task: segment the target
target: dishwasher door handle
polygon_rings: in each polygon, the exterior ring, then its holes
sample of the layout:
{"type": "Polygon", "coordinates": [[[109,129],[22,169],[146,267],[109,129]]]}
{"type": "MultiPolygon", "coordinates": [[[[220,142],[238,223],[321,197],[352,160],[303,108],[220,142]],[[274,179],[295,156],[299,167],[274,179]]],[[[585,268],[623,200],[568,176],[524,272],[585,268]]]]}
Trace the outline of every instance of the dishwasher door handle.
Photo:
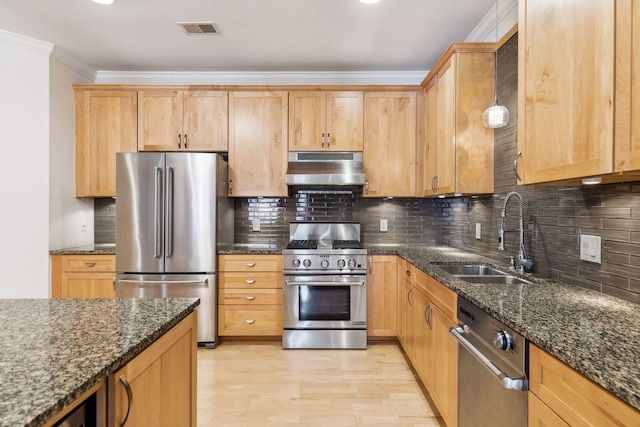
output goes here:
{"type": "Polygon", "coordinates": [[[524,391],[528,390],[528,382],[525,378],[515,379],[509,377],[492,363],[491,361],[470,342],[462,335],[468,331],[468,326],[466,325],[449,328],[450,333],[457,339],[460,344],[464,347],[496,377],[501,383],[505,389],[524,391]]]}

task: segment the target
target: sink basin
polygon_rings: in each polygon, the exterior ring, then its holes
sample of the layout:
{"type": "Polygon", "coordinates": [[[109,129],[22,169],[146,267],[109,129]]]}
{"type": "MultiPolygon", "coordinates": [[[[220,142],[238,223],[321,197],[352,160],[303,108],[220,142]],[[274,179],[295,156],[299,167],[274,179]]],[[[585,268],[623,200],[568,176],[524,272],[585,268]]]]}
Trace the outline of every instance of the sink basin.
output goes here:
{"type": "Polygon", "coordinates": [[[497,276],[457,276],[462,280],[470,283],[485,284],[504,284],[509,285],[528,284],[532,283],[528,281],[514,276],[505,275],[497,276]]]}
{"type": "Polygon", "coordinates": [[[503,272],[484,265],[439,265],[439,268],[447,272],[456,276],[502,276],[507,274],[503,272]]]}

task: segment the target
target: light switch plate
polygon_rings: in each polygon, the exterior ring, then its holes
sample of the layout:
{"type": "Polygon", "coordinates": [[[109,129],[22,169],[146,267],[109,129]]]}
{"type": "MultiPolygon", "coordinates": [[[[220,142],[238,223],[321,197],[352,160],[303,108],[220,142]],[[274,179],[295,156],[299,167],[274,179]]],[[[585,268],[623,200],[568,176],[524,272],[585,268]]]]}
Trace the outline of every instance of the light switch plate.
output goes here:
{"type": "Polygon", "coordinates": [[[481,228],[481,223],[476,223],[475,237],[477,240],[481,240],[481,232],[482,226],[481,228]]]}
{"type": "Polygon", "coordinates": [[[580,259],[590,262],[601,264],[601,236],[581,234],[580,237],[580,259]]]}
{"type": "Polygon", "coordinates": [[[256,232],[260,231],[260,226],[261,226],[259,217],[252,220],[252,231],[256,232]]]}
{"type": "Polygon", "coordinates": [[[388,230],[388,221],[385,219],[381,219],[379,228],[380,232],[387,232],[388,230]]]}

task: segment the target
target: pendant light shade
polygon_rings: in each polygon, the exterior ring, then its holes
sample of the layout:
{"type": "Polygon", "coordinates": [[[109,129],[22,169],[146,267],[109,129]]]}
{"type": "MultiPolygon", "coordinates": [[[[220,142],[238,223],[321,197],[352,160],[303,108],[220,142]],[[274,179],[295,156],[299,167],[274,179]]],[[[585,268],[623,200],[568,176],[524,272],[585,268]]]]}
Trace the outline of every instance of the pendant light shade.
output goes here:
{"type": "Polygon", "coordinates": [[[494,81],[494,103],[484,111],[483,120],[485,127],[490,128],[500,128],[506,126],[509,120],[509,112],[507,108],[499,104],[497,98],[497,66],[498,60],[497,56],[498,30],[498,0],[496,0],[495,11],[496,9],[496,19],[495,23],[496,39],[495,64],[494,81]]]}

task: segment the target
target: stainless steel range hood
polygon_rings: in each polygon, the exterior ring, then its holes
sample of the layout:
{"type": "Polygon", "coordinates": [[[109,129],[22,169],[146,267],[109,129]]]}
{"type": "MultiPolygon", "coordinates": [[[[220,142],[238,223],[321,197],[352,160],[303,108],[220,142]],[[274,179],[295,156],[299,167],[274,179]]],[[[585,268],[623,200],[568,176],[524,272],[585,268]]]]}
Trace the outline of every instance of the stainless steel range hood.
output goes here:
{"type": "Polygon", "coordinates": [[[288,167],[286,175],[286,184],[292,186],[359,186],[365,184],[365,178],[363,164],[363,157],[361,152],[290,152],[288,158],[288,167]]]}

